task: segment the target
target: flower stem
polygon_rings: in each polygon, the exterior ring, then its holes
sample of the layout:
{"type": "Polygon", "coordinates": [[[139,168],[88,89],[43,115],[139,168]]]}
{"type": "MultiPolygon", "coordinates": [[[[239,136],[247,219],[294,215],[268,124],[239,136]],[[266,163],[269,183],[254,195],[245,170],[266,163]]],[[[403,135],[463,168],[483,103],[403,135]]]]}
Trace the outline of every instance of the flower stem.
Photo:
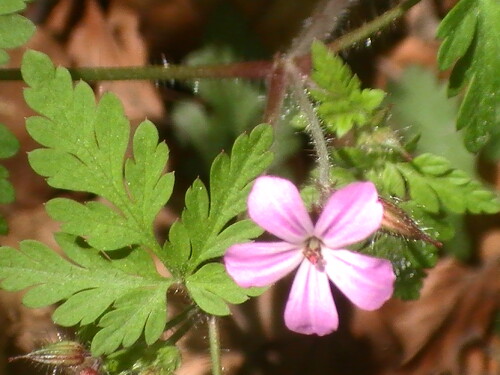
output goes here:
{"type": "Polygon", "coordinates": [[[220,345],[219,332],[217,322],[217,318],[213,315],[209,317],[208,325],[209,341],[210,347],[210,351],[212,367],[212,375],[222,375],[222,371],[220,355],[220,345]]]}
{"type": "Polygon", "coordinates": [[[330,184],[329,172],[330,170],[329,154],[327,144],[319,121],[312,104],[306,92],[304,78],[297,67],[290,62],[287,66],[287,71],[290,75],[289,80],[292,94],[296,99],[300,109],[304,113],[307,118],[308,125],[306,129],[309,133],[313,144],[317,154],[318,167],[319,171],[318,182],[322,192],[329,190],[330,184]]]}

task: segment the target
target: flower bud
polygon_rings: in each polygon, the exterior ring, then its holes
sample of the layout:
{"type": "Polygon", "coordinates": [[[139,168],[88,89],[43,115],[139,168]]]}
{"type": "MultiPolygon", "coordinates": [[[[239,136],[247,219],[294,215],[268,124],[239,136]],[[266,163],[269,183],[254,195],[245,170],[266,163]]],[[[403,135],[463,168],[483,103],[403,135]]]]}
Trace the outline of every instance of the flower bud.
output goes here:
{"type": "Polygon", "coordinates": [[[399,236],[410,239],[421,240],[437,247],[442,247],[442,243],[439,241],[431,237],[421,230],[412,218],[400,208],[393,203],[383,198],[379,197],[379,201],[382,203],[384,210],[382,222],[381,226],[383,230],[392,235],[399,236]]]}
{"type": "Polygon", "coordinates": [[[79,343],[74,341],[65,340],[49,344],[41,348],[24,355],[9,358],[9,362],[19,359],[25,359],[44,364],[55,366],[62,366],[67,367],[78,366],[84,363],[85,359],[89,357],[90,353],[79,343]]]}

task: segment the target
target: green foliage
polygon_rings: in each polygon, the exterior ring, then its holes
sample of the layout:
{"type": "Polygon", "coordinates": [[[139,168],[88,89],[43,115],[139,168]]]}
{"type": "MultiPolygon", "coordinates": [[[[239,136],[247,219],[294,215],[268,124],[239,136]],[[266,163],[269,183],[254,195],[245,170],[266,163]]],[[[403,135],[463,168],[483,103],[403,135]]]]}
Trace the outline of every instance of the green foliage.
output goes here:
{"type": "Polygon", "coordinates": [[[108,93],[97,103],[89,86],[82,81],[74,86],[67,69],[55,68],[46,55],[36,52],[27,52],[23,61],[22,74],[29,88],[25,90],[26,102],[41,115],[26,120],[29,134],[44,147],[28,154],[31,165],[53,187],[70,190],[90,192],[106,199],[109,205],[94,201],[83,204],[64,198],[56,198],[47,203],[47,210],[52,217],[62,222],[63,233],[56,236],[69,261],[63,259],[42,244],[32,241],[22,242],[20,251],[4,247],[0,272],[3,287],[8,290],[21,290],[32,286],[23,299],[26,306],[37,307],[63,301],[53,315],[54,321],[62,326],[95,325],[91,348],[95,355],[114,352],[119,346],[130,347],[143,335],[147,346],[158,340],[166,325],[166,293],[171,284],[184,285],[193,299],[204,311],[219,315],[230,314],[226,303],[240,303],[263,290],[259,289],[242,289],[229,277],[221,264],[206,261],[222,256],[227,247],[239,242],[247,241],[261,234],[262,230],[249,220],[234,221],[235,217],[245,211],[247,196],[253,179],[269,167],[273,157],[269,149],[272,143],[272,128],[268,125],[257,126],[251,133],[240,136],[235,142],[230,157],[222,152],[211,165],[209,191],[198,178],[186,194],[186,206],[179,221],[173,225],[163,251],[153,235],[153,220],[172,192],[173,175],[164,173],[168,155],[167,145],[158,142],[158,132],[148,120],[140,124],[133,135],[130,156],[126,155],[129,139],[130,126],[117,99],[108,93]],[[139,247],[155,250],[176,279],[167,279],[159,276],[148,253],[139,247]]]}
{"type": "Polygon", "coordinates": [[[391,107],[391,116],[388,122],[407,138],[419,137],[418,142],[412,152],[417,154],[424,153],[430,153],[447,158],[453,168],[459,168],[466,172],[470,177],[474,177],[476,156],[467,151],[464,145],[462,132],[457,132],[455,124],[458,111],[458,98],[448,98],[446,92],[446,85],[438,81],[433,71],[417,66],[411,66],[404,70],[398,80],[389,84],[387,102],[391,107]]]}
{"type": "Polygon", "coordinates": [[[406,300],[418,299],[425,275],[424,269],[434,267],[438,259],[436,250],[432,245],[403,240],[402,239],[388,236],[381,236],[374,244],[369,252],[374,255],[388,259],[392,262],[394,271],[397,277],[395,287],[394,296],[406,300]]]}
{"type": "Polygon", "coordinates": [[[240,136],[235,142],[230,156],[222,152],[213,162],[210,173],[210,196],[204,184],[198,178],[186,193],[185,202],[186,206],[182,214],[182,219],[172,226],[165,252],[165,262],[172,265],[178,265],[172,267],[171,271],[180,276],[184,277],[190,274],[205,261],[222,256],[226,248],[233,244],[246,241],[257,236],[263,232],[251,220],[240,220],[228,226],[229,221],[246,210],[246,201],[253,179],[263,172],[271,163],[273,156],[268,150],[272,143],[272,129],[269,125],[263,124],[256,127],[251,133],[240,136]]]}
{"type": "MultiPolygon", "coordinates": [[[[9,60],[9,56],[5,49],[10,49],[18,47],[26,43],[35,31],[35,27],[31,21],[24,17],[17,14],[26,8],[26,3],[30,0],[2,0],[0,4],[0,65],[6,64],[9,60]]],[[[15,154],[19,147],[18,141],[14,137],[3,124],[0,124],[0,159],[7,158],[15,154]]],[[[14,189],[7,179],[9,174],[6,168],[0,165],[0,203],[8,203],[14,200],[14,189]]],[[[6,220],[0,216],[0,235],[6,234],[8,230],[6,220]]]]}
{"type": "Polygon", "coordinates": [[[210,195],[205,186],[198,178],[186,193],[185,202],[186,206],[179,221],[172,226],[169,235],[169,241],[161,255],[164,262],[170,266],[170,271],[178,277],[185,279],[191,296],[200,307],[206,311],[218,315],[224,315],[230,313],[224,302],[242,303],[252,291],[241,289],[226,275],[220,265],[211,263],[198,268],[208,260],[222,256],[226,249],[233,244],[249,241],[261,234],[262,230],[251,221],[246,219],[229,224],[232,219],[246,210],[246,201],[253,179],[263,172],[271,164],[273,156],[269,151],[272,141],[272,128],[267,124],[258,125],[250,134],[240,136],[235,142],[230,157],[222,152],[213,162],[210,173],[210,195]]]}
{"type": "MultiPolygon", "coordinates": [[[[0,159],[8,158],[14,155],[19,148],[19,142],[11,132],[2,124],[0,124],[0,159]]],[[[8,181],[9,173],[5,167],[0,165],[0,204],[9,203],[14,200],[14,189],[10,182],[8,181]]],[[[8,230],[6,220],[2,217],[0,217],[0,234],[6,234],[8,230]]]]}
{"type": "Polygon", "coordinates": [[[129,375],[132,369],[134,373],[141,374],[171,375],[181,365],[181,357],[179,349],[176,346],[168,345],[164,342],[158,342],[148,347],[142,343],[135,344],[129,348],[123,349],[107,357],[102,365],[105,373],[112,375],[129,375]]]}
{"type": "Polygon", "coordinates": [[[55,311],[53,317],[55,323],[63,326],[84,325],[96,322],[101,329],[92,341],[92,352],[96,355],[114,352],[120,345],[129,346],[136,342],[145,330],[145,341],[150,344],[156,341],[163,331],[166,321],[166,292],[173,281],[159,276],[151,259],[145,251],[132,251],[127,257],[115,262],[103,257],[101,252],[85,244],[77,237],[67,234],[58,234],[55,238],[69,260],[62,258],[44,245],[35,241],[22,241],[19,250],[7,247],[0,248],[0,275],[2,289],[13,291],[18,291],[32,287],[23,297],[23,304],[33,308],[46,306],[66,299],[55,311]]]}
{"type": "Polygon", "coordinates": [[[233,244],[247,241],[261,234],[262,230],[249,220],[242,220],[226,226],[230,219],[246,210],[246,200],[252,180],[270,165],[272,157],[268,150],[272,142],[272,128],[267,125],[259,125],[248,135],[243,135],[236,140],[230,157],[221,153],[213,163],[210,176],[210,202],[207,190],[201,180],[196,180],[186,194],[186,208],[182,215],[182,220],[175,223],[170,230],[169,239],[163,254],[165,263],[169,264],[173,273],[186,279],[186,285],[193,300],[206,312],[217,315],[226,315],[230,312],[225,302],[238,303],[245,301],[252,292],[238,287],[226,273],[222,265],[215,263],[209,263],[194,272],[201,264],[210,259],[221,256],[227,248],[233,244]]]}
{"type": "Polygon", "coordinates": [[[496,0],[461,0],[448,14],[441,23],[437,34],[443,41],[438,54],[438,60],[441,69],[447,69],[456,61],[450,80],[449,91],[450,95],[456,95],[460,89],[468,85],[461,105],[457,122],[457,129],[465,128],[465,144],[470,151],[477,152],[487,143],[493,133],[497,133],[500,126],[500,74],[500,62],[498,58],[500,51],[500,22],[500,3],[496,0]]]}
{"type": "MultiPolygon", "coordinates": [[[[494,213],[500,211],[500,202],[494,193],[486,189],[478,182],[470,178],[465,172],[452,168],[450,162],[445,158],[428,153],[422,154],[410,160],[401,146],[395,146],[390,142],[378,139],[378,145],[360,143],[357,147],[343,147],[333,154],[333,159],[339,167],[332,170],[332,179],[343,185],[354,180],[370,180],[374,182],[381,196],[392,201],[398,207],[403,210],[402,214],[412,219],[423,234],[440,241],[449,241],[455,234],[450,219],[466,212],[475,213],[494,213]]],[[[398,278],[395,294],[404,299],[413,299],[418,298],[424,274],[423,269],[433,266],[437,258],[437,248],[423,241],[424,237],[420,235],[408,238],[402,233],[399,238],[384,236],[377,239],[369,250],[371,254],[391,260],[398,278]]]]}
{"type": "Polygon", "coordinates": [[[134,135],[132,144],[133,158],[125,158],[129,140],[130,125],[125,116],[120,101],[112,94],[108,93],[96,104],[92,89],[84,82],[80,82],[73,88],[71,77],[66,69],[60,68],[55,69],[48,57],[40,53],[30,51],[25,54],[22,67],[23,78],[30,87],[24,93],[28,105],[44,117],[30,117],[27,121],[27,129],[30,135],[45,148],[32,151],[29,155],[30,164],[37,173],[47,177],[48,184],[56,188],[89,192],[107,199],[113,206],[97,202],[82,204],[63,198],[54,199],[47,204],[48,213],[56,220],[63,222],[62,231],[85,237],[91,246],[104,250],[111,250],[134,244],[140,244],[157,251],[158,246],[153,233],[154,218],[170,197],[173,185],[173,174],[164,174],[168,156],[168,149],[164,143],[158,144],[158,134],[154,125],[147,120],[139,125],[134,135]]]}
{"type": "MultiPolygon", "coordinates": [[[[172,117],[176,132],[183,142],[193,144],[207,166],[220,151],[230,146],[236,137],[244,131],[249,129],[259,122],[262,112],[264,102],[260,99],[262,94],[258,87],[251,83],[237,79],[233,80],[207,80],[197,81],[192,85],[197,95],[197,100],[185,101],[178,102],[173,108],[172,117]]],[[[211,45],[191,54],[187,61],[188,65],[223,63],[235,61],[235,56],[229,47],[211,45]]]]}
{"type": "MultiPolygon", "coordinates": [[[[500,202],[493,192],[482,187],[479,182],[471,180],[465,172],[451,168],[450,164],[447,159],[430,154],[423,154],[413,159],[410,163],[399,163],[394,165],[407,184],[409,192],[413,200],[424,207],[428,212],[437,213],[443,208],[454,213],[460,213],[469,212],[474,214],[485,213],[493,214],[500,210],[500,202]]],[[[388,179],[384,184],[387,192],[394,179],[388,179]]]]}
{"type": "Polygon", "coordinates": [[[410,161],[404,161],[403,156],[392,153],[386,155],[380,150],[363,149],[358,147],[347,147],[338,151],[334,156],[341,165],[347,168],[355,168],[359,170],[358,176],[370,179],[376,184],[381,194],[405,199],[409,197],[426,211],[432,214],[436,214],[444,210],[454,213],[462,213],[469,212],[475,214],[484,213],[491,214],[500,211],[500,203],[495,193],[485,188],[478,182],[472,179],[463,171],[452,168],[450,162],[445,158],[428,153],[417,156],[410,161]]]}
{"type": "Polygon", "coordinates": [[[187,278],[186,285],[192,298],[200,308],[209,313],[215,315],[229,315],[230,311],[226,303],[239,304],[247,300],[248,296],[245,289],[240,288],[227,274],[223,265],[218,263],[210,263],[205,265],[192,275],[187,278]]]}
{"type": "Polygon", "coordinates": [[[380,105],[385,95],[382,90],[370,89],[361,89],[361,83],[357,77],[353,75],[348,66],[344,64],[340,58],[329,52],[326,46],[319,42],[315,42],[312,47],[313,70],[311,77],[318,87],[309,90],[311,96],[317,103],[317,113],[328,131],[340,137],[345,134],[355,126],[360,127],[367,125],[371,120],[375,111],[380,105]]]}
{"type": "Polygon", "coordinates": [[[0,159],[8,158],[16,154],[19,148],[19,143],[17,139],[8,129],[4,124],[0,124],[0,159]]]}
{"type": "Polygon", "coordinates": [[[0,65],[8,62],[9,56],[5,50],[18,47],[26,43],[35,31],[35,27],[31,21],[20,15],[18,13],[25,9],[26,5],[25,3],[31,0],[2,0],[0,7],[0,65]]]}

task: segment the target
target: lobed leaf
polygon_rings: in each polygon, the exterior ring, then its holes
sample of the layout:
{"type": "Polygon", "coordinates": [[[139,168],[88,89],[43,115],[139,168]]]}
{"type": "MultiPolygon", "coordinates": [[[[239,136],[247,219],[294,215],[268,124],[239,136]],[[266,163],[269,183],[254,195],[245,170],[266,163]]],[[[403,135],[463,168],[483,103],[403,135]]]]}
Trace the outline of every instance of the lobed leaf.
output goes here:
{"type": "MultiPolygon", "coordinates": [[[[18,150],[19,148],[19,142],[4,124],[0,124],[0,159],[12,157],[18,150]]],[[[13,201],[15,197],[15,193],[12,184],[8,181],[9,173],[5,167],[0,165],[0,204],[9,203],[13,201]]],[[[6,220],[0,216],[0,234],[7,234],[8,228],[6,220]]]]}
{"type": "Polygon", "coordinates": [[[342,61],[339,57],[332,54],[325,45],[316,41],[312,46],[313,71],[310,78],[318,85],[318,89],[310,89],[310,96],[318,103],[317,112],[327,130],[340,137],[344,135],[355,126],[361,127],[369,123],[375,111],[383,101],[385,94],[382,90],[370,89],[361,89],[361,82],[342,61]]]}
{"type": "Polygon", "coordinates": [[[26,18],[18,14],[26,8],[26,3],[30,0],[2,0],[0,7],[0,65],[8,62],[9,56],[5,50],[15,48],[20,46],[27,42],[33,34],[35,30],[34,24],[26,18]]]}
{"type": "Polygon", "coordinates": [[[200,179],[195,180],[186,193],[185,206],[181,219],[170,228],[169,241],[164,247],[164,252],[160,253],[161,259],[170,266],[171,272],[177,277],[185,280],[190,295],[199,307],[210,314],[219,315],[229,315],[228,303],[241,303],[251,295],[257,295],[263,291],[255,289],[245,289],[238,287],[227,274],[223,266],[218,263],[205,264],[208,260],[222,256],[227,248],[234,244],[249,241],[262,233],[262,229],[249,220],[243,220],[230,223],[235,217],[245,211],[247,197],[253,180],[271,164],[272,155],[269,151],[272,141],[272,128],[268,125],[263,124],[256,127],[251,133],[240,136],[235,142],[230,157],[222,153],[214,160],[210,173],[210,193],[200,179]]]}
{"type": "Polygon", "coordinates": [[[229,309],[224,301],[235,304],[239,304],[249,299],[244,289],[240,288],[231,278],[227,273],[223,265],[218,263],[209,263],[202,267],[195,273],[186,279],[186,285],[194,301],[206,312],[215,315],[226,315],[230,314],[229,309]]]}
{"type": "Polygon", "coordinates": [[[447,159],[431,154],[423,154],[413,159],[412,163],[399,163],[395,166],[406,180],[411,197],[426,210],[432,213],[438,213],[442,207],[454,213],[461,213],[470,212],[474,214],[483,213],[495,213],[500,211],[500,202],[495,193],[484,188],[479,182],[472,180],[463,172],[452,168],[447,159]]]}
{"type": "Polygon", "coordinates": [[[477,152],[485,145],[493,134],[498,131],[500,124],[499,110],[500,86],[500,77],[497,73],[500,69],[500,62],[498,58],[500,51],[500,45],[498,41],[500,37],[500,3],[495,0],[461,0],[448,14],[440,24],[437,35],[443,41],[438,54],[438,60],[441,70],[449,67],[456,61],[450,80],[449,91],[450,95],[456,95],[462,87],[467,86],[464,98],[461,104],[457,121],[457,129],[465,128],[465,144],[470,151],[477,152]]]}
{"type": "Polygon", "coordinates": [[[162,333],[166,320],[166,292],[173,281],[157,274],[152,260],[146,252],[134,252],[135,259],[125,259],[117,263],[103,257],[99,251],[82,244],[82,240],[72,235],[60,233],[55,237],[69,260],[64,259],[44,245],[35,241],[22,241],[20,251],[7,247],[0,247],[0,276],[2,288],[11,291],[17,291],[30,288],[23,298],[23,303],[32,308],[45,306],[65,300],[54,312],[53,317],[55,323],[64,326],[83,325],[98,321],[98,326],[102,328],[93,339],[92,348],[94,355],[114,352],[120,345],[129,346],[136,342],[144,330],[146,342],[151,343],[157,340],[162,333]],[[137,264],[141,264],[140,271],[137,271],[137,264]],[[123,262],[130,265],[125,267],[123,262]]]}
{"type": "Polygon", "coordinates": [[[405,200],[410,197],[427,212],[437,214],[445,210],[452,213],[461,214],[468,212],[475,214],[481,213],[490,214],[500,211],[500,202],[498,196],[492,191],[484,187],[478,182],[470,178],[465,172],[453,168],[447,159],[427,152],[416,157],[410,162],[395,161],[387,162],[380,168],[376,162],[372,163],[365,175],[376,184],[380,192],[388,196],[394,196],[405,200]]]}
{"type": "Polygon", "coordinates": [[[140,244],[157,251],[159,247],[153,234],[153,220],[170,197],[173,186],[173,174],[164,172],[168,157],[168,147],[163,143],[158,143],[158,132],[151,122],[145,121],[138,126],[132,139],[132,157],[125,158],[129,140],[130,126],[120,102],[113,94],[107,93],[96,103],[93,91],[85,82],[80,82],[74,88],[68,71],[63,68],[55,68],[48,57],[38,52],[30,51],[25,54],[22,66],[23,79],[31,86],[25,90],[25,98],[30,107],[42,115],[28,118],[27,129],[30,135],[45,148],[34,150],[29,155],[30,164],[37,173],[46,177],[48,184],[56,188],[88,192],[101,196],[111,203],[112,207],[94,201],[83,205],[64,199],[50,201],[47,206],[50,215],[63,223],[63,230],[74,235],[84,236],[90,245],[105,250],[117,249],[127,245],[140,244]]]}
{"type": "Polygon", "coordinates": [[[203,183],[197,179],[186,195],[186,208],[182,214],[182,222],[190,237],[191,251],[187,269],[191,271],[207,260],[223,255],[226,246],[245,241],[261,233],[260,229],[248,223],[243,224],[235,223],[240,230],[225,228],[229,221],[246,210],[246,201],[253,179],[263,172],[270,164],[272,160],[272,154],[268,151],[272,141],[272,128],[268,125],[263,124],[258,126],[249,134],[240,136],[235,142],[230,157],[223,153],[218,156],[213,163],[210,173],[210,199],[207,191],[203,183]],[[223,242],[219,241],[219,237],[223,242]]]}

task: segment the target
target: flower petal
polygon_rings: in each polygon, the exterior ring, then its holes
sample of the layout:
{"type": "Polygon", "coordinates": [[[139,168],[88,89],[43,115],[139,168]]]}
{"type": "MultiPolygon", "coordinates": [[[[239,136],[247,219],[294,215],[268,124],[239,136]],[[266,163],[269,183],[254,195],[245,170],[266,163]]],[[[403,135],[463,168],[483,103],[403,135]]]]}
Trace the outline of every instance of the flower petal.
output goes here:
{"type": "Polygon", "coordinates": [[[225,253],[224,260],[227,271],[237,284],[243,287],[258,287],[270,285],[286,275],[299,265],[304,257],[301,250],[294,245],[284,242],[253,242],[248,243],[233,245],[225,253]]]}
{"type": "Polygon", "coordinates": [[[313,225],[297,189],[290,181],[281,178],[268,176],[263,176],[256,179],[248,199],[248,211],[251,219],[264,229],[283,240],[287,242],[298,244],[303,242],[313,232],[313,225]]]}
{"type": "Polygon", "coordinates": [[[361,254],[346,250],[338,250],[322,249],[322,254],[325,261],[325,270],[331,280],[345,295],[350,300],[358,307],[365,310],[375,310],[382,306],[392,295],[394,288],[395,275],[390,261],[361,254]]]}
{"type": "Polygon", "coordinates": [[[378,195],[375,186],[370,182],[353,183],[337,191],[330,197],[323,210],[316,224],[314,234],[317,238],[321,239],[326,246],[333,249],[338,249],[350,244],[358,242],[366,238],[377,230],[381,224],[383,213],[383,209],[382,205],[378,200],[378,195]]]}
{"type": "Polygon", "coordinates": [[[296,274],[285,309],[285,323],[288,328],[293,331],[304,334],[316,334],[322,336],[330,333],[337,329],[338,325],[338,315],[331,292],[327,274],[317,270],[317,268],[308,261],[304,260],[296,274]]]}

